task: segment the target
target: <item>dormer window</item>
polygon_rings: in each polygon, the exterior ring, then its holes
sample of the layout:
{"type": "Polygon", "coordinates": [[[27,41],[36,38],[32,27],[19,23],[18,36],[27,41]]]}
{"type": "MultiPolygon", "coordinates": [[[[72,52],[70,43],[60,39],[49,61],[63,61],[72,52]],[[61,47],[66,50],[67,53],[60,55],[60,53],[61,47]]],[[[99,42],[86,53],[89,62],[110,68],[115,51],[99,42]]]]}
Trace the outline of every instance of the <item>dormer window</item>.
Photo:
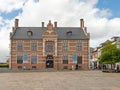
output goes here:
{"type": "Polygon", "coordinates": [[[68,36],[72,36],[72,31],[67,31],[66,34],[68,36]]]}
{"type": "Polygon", "coordinates": [[[29,37],[33,35],[33,32],[32,31],[28,31],[27,34],[29,37]]]}

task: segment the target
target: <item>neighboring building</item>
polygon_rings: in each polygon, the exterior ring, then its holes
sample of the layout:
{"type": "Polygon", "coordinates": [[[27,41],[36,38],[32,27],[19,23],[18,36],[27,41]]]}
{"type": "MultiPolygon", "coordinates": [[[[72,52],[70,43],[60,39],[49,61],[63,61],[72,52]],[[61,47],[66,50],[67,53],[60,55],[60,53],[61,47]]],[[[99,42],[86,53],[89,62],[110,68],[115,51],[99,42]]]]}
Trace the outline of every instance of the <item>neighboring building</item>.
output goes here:
{"type": "MultiPolygon", "coordinates": [[[[112,37],[111,40],[107,40],[103,43],[100,44],[100,47],[97,47],[94,51],[93,49],[92,55],[92,59],[90,63],[91,63],[91,68],[93,69],[98,68],[98,70],[100,65],[102,69],[102,65],[100,64],[98,59],[101,54],[101,50],[105,45],[110,43],[118,45],[117,46],[117,48],[120,48],[120,37],[112,37]]],[[[120,62],[116,63],[116,67],[117,65],[120,69],[120,62]]],[[[112,65],[107,65],[107,68],[111,68],[111,66],[112,65]]],[[[113,69],[114,67],[115,66],[112,67],[113,69]]],[[[104,63],[104,65],[105,65],[105,64],[104,63]]]]}
{"type": "Polygon", "coordinates": [[[89,56],[89,69],[93,69],[93,54],[94,48],[90,47],[90,49],[89,53],[90,51],[89,56]]]}
{"type": "Polygon", "coordinates": [[[80,26],[82,27],[57,27],[57,22],[54,22],[54,26],[49,20],[49,24],[48,22],[47,27],[44,26],[44,22],[42,22],[42,27],[19,27],[18,24],[19,19],[15,19],[15,27],[13,27],[13,31],[10,33],[10,37],[11,49],[10,47],[11,55],[11,59],[9,65],[11,69],[19,69],[23,68],[28,69],[44,69],[48,68],[61,69],[72,69],[73,65],[76,66],[74,65],[78,64],[79,68],[86,69],[88,69],[89,49],[89,39],[90,37],[89,32],[88,34],[85,26],[84,28],[84,20],[82,19],[80,19],[80,26]]]}
{"type": "Polygon", "coordinates": [[[92,58],[91,67],[92,65],[91,69],[97,69],[97,68],[99,64],[98,56],[99,58],[98,53],[98,49],[96,48],[92,53],[92,58]]]}
{"type": "MultiPolygon", "coordinates": [[[[119,48],[120,50],[120,37],[114,37],[110,38],[112,39],[112,44],[116,44],[117,48],[119,48]]],[[[120,71],[120,62],[119,62],[117,63],[116,63],[115,67],[117,68],[118,66],[120,71]]]]}

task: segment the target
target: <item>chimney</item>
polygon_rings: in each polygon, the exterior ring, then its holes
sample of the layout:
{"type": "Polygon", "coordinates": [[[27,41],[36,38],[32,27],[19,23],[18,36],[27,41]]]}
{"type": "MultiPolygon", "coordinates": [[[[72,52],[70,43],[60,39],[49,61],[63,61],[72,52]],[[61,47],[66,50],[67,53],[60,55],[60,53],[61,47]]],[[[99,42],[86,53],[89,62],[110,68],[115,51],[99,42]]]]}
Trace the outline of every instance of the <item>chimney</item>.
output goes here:
{"type": "Polygon", "coordinates": [[[15,19],[15,29],[19,27],[18,26],[19,19],[15,19]]]}
{"type": "Polygon", "coordinates": [[[42,29],[44,26],[44,22],[42,22],[42,29]]]}
{"type": "Polygon", "coordinates": [[[54,27],[57,28],[57,22],[54,22],[54,27]]]}
{"type": "Polygon", "coordinates": [[[83,28],[84,28],[84,20],[82,19],[80,19],[80,27],[83,28]]]}

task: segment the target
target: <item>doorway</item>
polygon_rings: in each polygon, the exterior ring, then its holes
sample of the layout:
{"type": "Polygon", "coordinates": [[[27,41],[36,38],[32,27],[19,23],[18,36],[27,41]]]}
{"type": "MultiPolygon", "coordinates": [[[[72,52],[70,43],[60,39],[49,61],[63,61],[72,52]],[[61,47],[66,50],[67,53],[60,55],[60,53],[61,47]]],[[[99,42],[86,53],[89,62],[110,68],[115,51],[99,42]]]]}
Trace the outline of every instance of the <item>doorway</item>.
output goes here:
{"type": "Polygon", "coordinates": [[[53,60],[53,56],[52,55],[48,55],[46,58],[46,68],[53,68],[54,64],[53,60]]]}

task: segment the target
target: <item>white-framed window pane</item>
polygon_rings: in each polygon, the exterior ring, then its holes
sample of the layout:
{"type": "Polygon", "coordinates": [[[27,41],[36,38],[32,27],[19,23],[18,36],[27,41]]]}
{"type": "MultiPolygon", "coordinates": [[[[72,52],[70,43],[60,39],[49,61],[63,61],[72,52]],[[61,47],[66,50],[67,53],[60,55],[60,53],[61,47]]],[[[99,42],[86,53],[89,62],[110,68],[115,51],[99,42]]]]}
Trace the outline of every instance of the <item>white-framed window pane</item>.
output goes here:
{"type": "Polygon", "coordinates": [[[31,56],[31,64],[37,64],[37,56],[31,56]]]}
{"type": "Polygon", "coordinates": [[[37,43],[31,43],[31,50],[33,51],[37,50],[37,43]]]}
{"type": "Polygon", "coordinates": [[[63,50],[68,50],[68,42],[63,42],[62,47],[63,50]]]}
{"type": "Polygon", "coordinates": [[[46,41],[45,46],[45,51],[48,52],[54,52],[54,42],[52,41],[46,41]]]}
{"type": "Polygon", "coordinates": [[[82,50],[82,44],[83,43],[79,42],[76,44],[77,50],[82,50]]]}
{"type": "Polygon", "coordinates": [[[68,56],[63,56],[63,64],[68,64],[68,56]]]}
{"type": "Polygon", "coordinates": [[[23,43],[22,42],[18,42],[17,45],[17,50],[23,50],[23,43]]]}
{"type": "Polygon", "coordinates": [[[23,62],[23,56],[17,56],[17,64],[22,64],[23,62]]]}

